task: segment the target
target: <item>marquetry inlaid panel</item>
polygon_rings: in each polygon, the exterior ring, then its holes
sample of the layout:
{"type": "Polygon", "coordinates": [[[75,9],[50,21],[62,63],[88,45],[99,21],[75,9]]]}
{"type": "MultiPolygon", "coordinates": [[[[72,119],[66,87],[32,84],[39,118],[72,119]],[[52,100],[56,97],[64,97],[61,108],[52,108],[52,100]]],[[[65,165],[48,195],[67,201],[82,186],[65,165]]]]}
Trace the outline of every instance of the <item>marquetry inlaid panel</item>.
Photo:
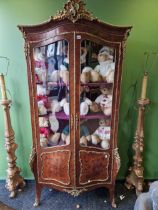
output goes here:
{"type": "Polygon", "coordinates": [[[109,175],[108,172],[109,158],[109,154],[105,152],[104,153],[102,152],[84,151],[80,151],[80,184],[84,184],[89,183],[93,181],[105,181],[107,180],[109,175]]]}

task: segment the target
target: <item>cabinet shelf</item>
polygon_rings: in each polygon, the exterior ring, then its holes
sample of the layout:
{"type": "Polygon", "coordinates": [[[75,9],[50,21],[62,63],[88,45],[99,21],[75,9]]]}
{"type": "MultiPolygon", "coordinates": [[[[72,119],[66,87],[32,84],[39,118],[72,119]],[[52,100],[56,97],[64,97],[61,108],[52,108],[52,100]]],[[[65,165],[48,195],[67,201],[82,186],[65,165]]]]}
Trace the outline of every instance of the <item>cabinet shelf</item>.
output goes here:
{"type": "Polygon", "coordinates": [[[106,87],[110,87],[108,88],[112,87],[113,83],[101,82],[94,82],[92,83],[81,83],[81,86],[96,87],[105,86],[106,87]]]}
{"type": "Polygon", "coordinates": [[[50,81],[47,83],[49,87],[54,86],[55,87],[62,86],[65,87],[63,86],[68,86],[70,85],[66,85],[64,82],[60,81],[62,82],[52,82],[50,81]]]}
{"type": "MultiPolygon", "coordinates": [[[[86,115],[82,115],[81,114],[80,119],[88,119],[86,120],[90,119],[88,120],[95,119],[103,119],[108,118],[109,120],[110,116],[106,116],[102,113],[89,113],[86,115]]],[[[70,116],[67,116],[63,111],[61,112],[56,113],[56,115],[57,119],[68,120],[69,120],[70,116]]]]}

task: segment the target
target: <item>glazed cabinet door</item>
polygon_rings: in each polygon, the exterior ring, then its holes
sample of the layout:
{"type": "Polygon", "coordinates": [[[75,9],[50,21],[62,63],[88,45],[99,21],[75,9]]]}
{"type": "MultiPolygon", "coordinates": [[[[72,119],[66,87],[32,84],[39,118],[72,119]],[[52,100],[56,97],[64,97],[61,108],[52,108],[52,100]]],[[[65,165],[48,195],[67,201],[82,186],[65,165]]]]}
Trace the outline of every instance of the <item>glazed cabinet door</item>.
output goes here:
{"type": "Polygon", "coordinates": [[[52,183],[57,186],[64,185],[68,186],[73,184],[73,177],[71,180],[71,174],[74,170],[73,165],[73,150],[72,152],[74,135],[73,128],[73,117],[74,113],[73,106],[74,102],[73,89],[73,61],[69,59],[72,55],[74,49],[72,40],[74,36],[70,33],[67,35],[57,36],[33,47],[33,69],[35,81],[36,103],[35,102],[36,112],[36,139],[35,141],[37,153],[37,160],[38,178],[40,183],[52,183]]]}
{"type": "Polygon", "coordinates": [[[76,36],[76,74],[76,79],[77,83],[76,88],[76,116],[75,120],[76,136],[76,146],[79,152],[76,154],[78,165],[77,163],[78,178],[77,178],[79,186],[90,185],[98,183],[104,183],[110,179],[110,171],[112,167],[112,150],[114,146],[112,129],[113,131],[113,111],[114,83],[115,79],[116,49],[104,41],[92,36],[89,36],[83,33],[77,33],[76,36]],[[80,59],[78,59],[78,55],[80,55],[80,59]]]}

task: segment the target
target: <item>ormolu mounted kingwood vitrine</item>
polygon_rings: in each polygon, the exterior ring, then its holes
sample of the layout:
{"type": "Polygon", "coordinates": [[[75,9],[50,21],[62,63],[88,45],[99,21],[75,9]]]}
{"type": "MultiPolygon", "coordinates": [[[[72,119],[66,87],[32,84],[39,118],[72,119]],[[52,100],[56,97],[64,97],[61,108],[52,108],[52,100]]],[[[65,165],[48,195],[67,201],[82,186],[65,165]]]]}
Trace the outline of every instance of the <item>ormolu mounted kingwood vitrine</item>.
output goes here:
{"type": "Polygon", "coordinates": [[[123,58],[125,47],[125,43],[131,29],[131,27],[123,27],[110,25],[102,22],[92,16],[91,13],[84,8],[84,4],[82,0],[69,0],[65,5],[63,11],[59,11],[57,15],[46,22],[39,25],[29,26],[18,26],[23,34],[25,41],[25,51],[27,63],[30,99],[33,143],[32,153],[30,159],[30,164],[36,180],[36,196],[35,205],[39,205],[41,191],[43,186],[48,186],[69,193],[74,196],[92,189],[101,187],[105,187],[109,189],[112,206],[115,207],[114,192],[116,176],[120,167],[120,160],[117,145],[118,117],[119,112],[120,90],[123,58]]]}

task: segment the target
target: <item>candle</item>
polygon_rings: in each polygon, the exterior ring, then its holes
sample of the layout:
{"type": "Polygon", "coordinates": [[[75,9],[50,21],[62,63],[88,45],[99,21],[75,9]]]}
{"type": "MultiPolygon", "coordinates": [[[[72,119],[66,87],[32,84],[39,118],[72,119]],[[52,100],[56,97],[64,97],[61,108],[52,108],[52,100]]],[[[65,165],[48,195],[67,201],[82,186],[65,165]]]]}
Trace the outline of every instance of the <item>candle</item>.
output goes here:
{"type": "Polygon", "coordinates": [[[142,84],[141,95],[141,99],[146,99],[146,94],[147,86],[148,74],[149,73],[145,72],[143,78],[142,84]]]}
{"type": "Polygon", "coordinates": [[[2,96],[2,100],[7,100],[6,90],[5,86],[4,75],[2,74],[0,74],[0,85],[2,96]]]}

